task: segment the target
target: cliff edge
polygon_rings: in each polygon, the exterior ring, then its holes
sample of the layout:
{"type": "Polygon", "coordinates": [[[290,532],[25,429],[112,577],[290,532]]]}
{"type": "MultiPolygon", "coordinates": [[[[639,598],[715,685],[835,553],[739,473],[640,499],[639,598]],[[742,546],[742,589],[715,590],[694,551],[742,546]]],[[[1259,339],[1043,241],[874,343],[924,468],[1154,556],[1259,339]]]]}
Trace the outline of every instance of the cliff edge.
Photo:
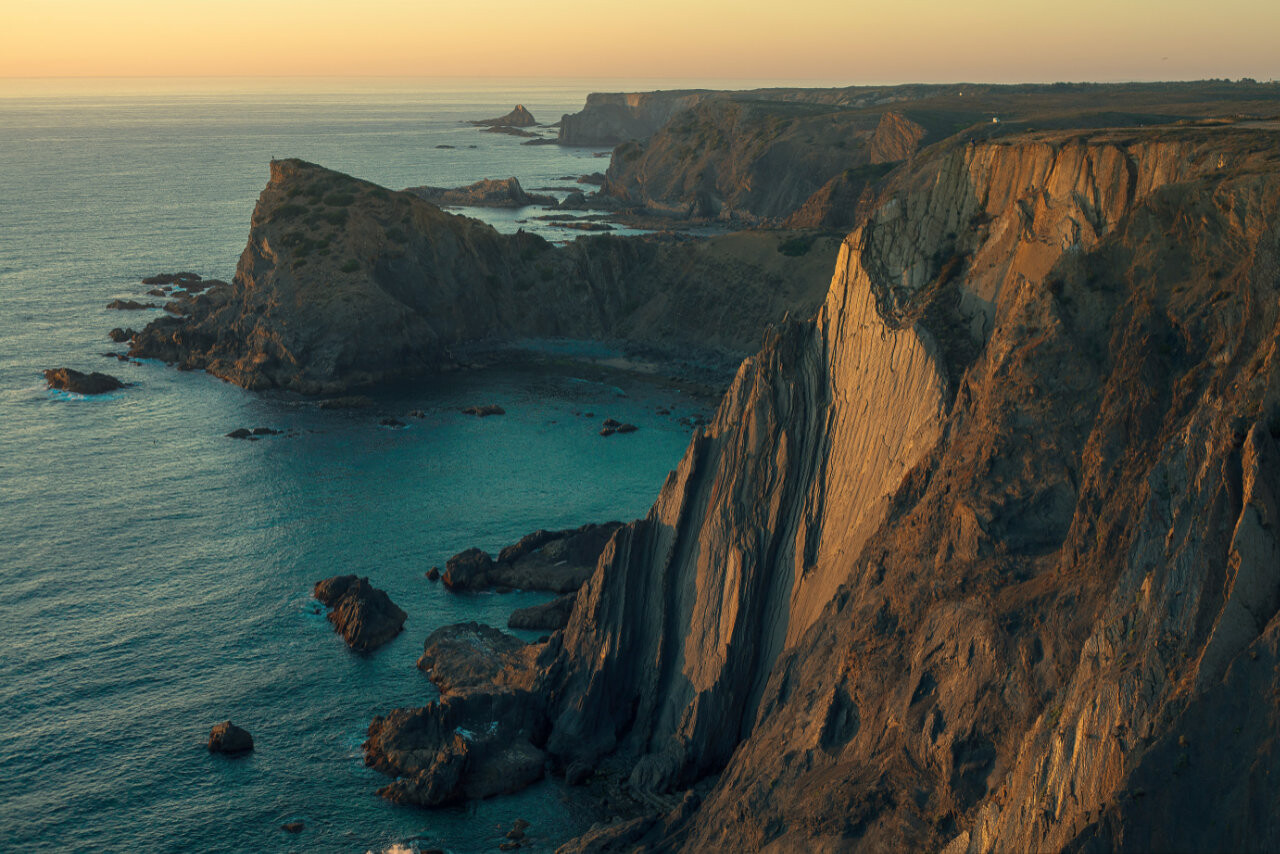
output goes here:
{"type": "MultiPolygon", "coordinates": [[[[812,850],[1268,850],[1280,844],[1280,767],[1272,742],[1280,717],[1273,700],[1280,657],[1280,547],[1274,527],[1280,490],[1280,307],[1280,166],[1275,122],[1231,126],[1027,133],[935,147],[899,174],[845,242],[825,301],[814,322],[782,324],[742,367],[712,424],[698,433],[646,519],[618,530],[577,601],[569,623],[504,682],[534,685],[521,732],[559,768],[614,767],[651,813],[585,836],[572,850],[812,850]],[[678,794],[701,780],[707,798],[678,794]]],[[[428,707],[413,713],[417,729],[440,713],[428,707]]]]}

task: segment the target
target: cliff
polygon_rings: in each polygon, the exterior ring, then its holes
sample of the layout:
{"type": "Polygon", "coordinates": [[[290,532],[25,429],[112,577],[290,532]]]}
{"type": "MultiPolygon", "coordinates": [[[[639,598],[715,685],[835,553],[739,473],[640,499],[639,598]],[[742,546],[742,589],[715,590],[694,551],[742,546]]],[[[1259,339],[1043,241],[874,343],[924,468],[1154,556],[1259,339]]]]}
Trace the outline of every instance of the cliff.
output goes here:
{"type": "MultiPolygon", "coordinates": [[[[1280,844],[1280,763],[1273,748],[1280,652],[1280,547],[1274,526],[1280,489],[1280,368],[1277,363],[1280,269],[1280,124],[1247,121],[1235,126],[1027,133],[933,147],[901,172],[844,242],[825,302],[814,321],[783,323],[740,371],[712,424],[698,433],[646,519],[620,529],[578,597],[569,625],[505,680],[533,696],[520,730],[562,770],[607,763],[653,813],[596,831],[571,850],[746,850],[1269,850],[1280,844]],[[671,796],[702,779],[707,798],[671,796]]],[[[460,705],[447,698],[412,714],[427,722],[460,705]]],[[[390,734],[380,722],[370,761],[390,734]]]]}
{"type": "MultiPolygon", "coordinates": [[[[857,192],[888,170],[863,168],[896,163],[913,155],[927,131],[898,113],[840,109],[823,105],[718,98],[705,101],[677,116],[646,141],[619,146],[614,153],[601,192],[645,213],[696,219],[737,219],[751,222],[789,217],[834,177],[859,178],[857,192]]],[[[848,217],[854,209],[839,208],[848,217]]]]}
{"type": "Polygon", "coordinates": [[[1229,115],[1273,116],[1280,107],[1280,85],[1207,80],[1199,83],[1006,85],[1002,86],[968,84],[654,93],[590,96],[583,111],[564,120],[577,136],[599,135],[598,141],[617,142],[603,194],[636,213],[694,220],[718,219],[848,231],[865,211],[860,205],[874,200],[889,169],[923,147],[958,134],[989,137],[1039,128],[1074,129],[1165,124],[1196,118],[1229,115]],[[645,115],[626,133],[618,132],[614,114],[645,115]]]}
{"type": "Polygon", "coordinates": [[[270,179],[254,210],[249,237],[233,280],[181,303],[182,316],[157,319],[135,337],[131,353],[201,369],[250,389],[283,388],[310,394],[339,392],[363,385],[428,373],[450,363],[450,348],[462,342],[511,338],[560,337],[631,342],[665,348],[744,353],[755,348],[765,325],[792,312],[807,316],[821,300],[824,278],[822,250],[797,257],[778,252],[786,234],[739,234],[699,241],[654,238],[591,237],[558,248],[532,233],[504,235],[479,221],[447,213],[411,192],[396,192],[298,160],[272,161],[270,179]]]}
{"type": "Polygon", "coordinates": [[[645,138],[654,133],[673,116],[691,107],[712,93],[704,90],[675,90],[644,93],[590,93],[581,112],[562,116],[558,136],[559,144],[577,146],[610,146],[633,140],[645,138]]]}
{"type": "Polygon", "coordinates": [[[1280,184],[1275,128],[1028,136],[943,150],[904,177],[845,245],[817,323],[780,333],[741,373],[713,425],[696,440],[648,519],[627,533],[584,591],[565,634],[567,689],[549,745],[587,738],[600,714],[636,759],[631,783],[660,790],[685,785],[732,756],[705,804],[689,820],[653,827],[649,841],[661,849],[876,850],[1124,850],[1272,848],[1277,841],[1273,687],[1280,571],[1274,530],[1280,391],[1276,362],[1280,184]],[[628,681],[619,665],[644,660],[655,677],[628,681]]]}

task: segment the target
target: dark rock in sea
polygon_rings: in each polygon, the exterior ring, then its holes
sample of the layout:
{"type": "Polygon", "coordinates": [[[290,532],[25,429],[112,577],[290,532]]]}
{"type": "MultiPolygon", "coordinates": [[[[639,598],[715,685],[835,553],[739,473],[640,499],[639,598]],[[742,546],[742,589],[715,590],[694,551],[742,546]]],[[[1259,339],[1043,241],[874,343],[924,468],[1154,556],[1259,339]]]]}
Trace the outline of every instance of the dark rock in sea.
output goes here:
{"type": "Polygon", "coordinates": [[[408,417],[423,419],[426,417],[426,413],[422,410],[418,409],[415,409],[408,412],[408,417]]]}
{"type": "Polygon", "coordinates": [[[372,407],[375,403],[370,397],[363,395],[350,395],[319,400],[315,404],[318,409],[355,409],[372,407]]]}
{"type": "Polygon", "coordinates": [[[106,308],[117,310],[126,310],[131,311],[160,308],[160,306],[153,303],[140,303],[134,300],[125,300],[117,299],[107,304],[106,308]]]}
{"type": "Polygon", "coordinates": [[[599,435],[603,437],[607,437],[612,435],[616,432],[616,428],[608,427],[604,427],[599,431],[599,435]]]}
{"type": "Polygon", "coordinates": [[[602,173],[596,172],[580,176],[576,179],[578,183],[593,185],[603,185],[606,180],[606,176],[602,173]]]}
{"type": "Polygon", "coordinates": [[[440,580],[441,574],[439,567],[433,566],[427,571],[426,576],[428,580],[434,582],[440,580]]]}
{"type": "Polygon", "coordinates": [[[127,341],[134,337],[137,333],[131,328],[121,328],[117,327],[112,329],[108,334],[108,338],[112,341],[118,343],[122,343],[127,341]]]}
{"type": "Polygon", "coordinates": [[[305,827],[305,823],[301,821],[292,821],[281,825],[281,829],[291,833],[300,833],[305,827]]]}
{"type": "Polygon", "coordinates": [[[512,824],[513,829],[521,831],[527,830],[531,826],[530,822],[522,818],[517,818],[512,824]]]}
{"type": "Polygon", "coordinates": [[[168,295],[167,291],[159,288],[154,288],[146,292],[149,295],[159,297],[167,297],[168,295]]]}
{"type": "Polygon", "coordinates": [[[246,428],[238,428],[224,435],[228,438],[239,439],[247,439],[253,435],[252,431],[246,428]]]}
{"type": "Polygon", "coordinates": [[[560,228],[591,232],[606,232],[615,230],[613,226],[602,222],[580,221],[566,221],[559,224],[560,228]]]}
{"type": "Polygon", "coordinates": [[[252,433],[259,436],[266,435],[279,435],[282,431],[267,427],[257,427],[252,429],[252,433]]]}
{"type": "Polygon", "coordinates": [[[392,602],[385,592],[371,586],[367,577],[344,575],[322,580],[315,585],[313,596],[331,609],[328,618],[350,647],[358,651],[372,651],[394,638],[402,630],[407,614],[392,602]]]}
{"type": "Polygon", "coordinates": [[[455,149],[455,146],[451,145],[444,144],[440,144],[435,146],[436,149],[446,149],[450,150],[455,149]]]}
{"type": "Polygon", "coordinates": [[[562,210],[582,210],[588,208],[587,196],[578,190],[570,193],[556,205],[556,208],[562,210]]]}
{"type": "Polygon", "coordinates": [[[464,414],[473,415],[479,417],[485,417],[493,415],[503,415],[507,413],[504,408],[498,405],[492,404],[467,407],[461,411],[464,414]]]}
{"type": "Polygon", "coordinates": [[[529,139],[521,143],[522,145],[529,146],[554,145],[560,144],[559,143],[558,139],[551,137],[539,137],[535,138],[529,139]]]}
{"type": "Polygon", "coordinates": [[[628,423],[623,423],[616,428],[616,432],[620,434],[632,433],[638,429],[636,425],[628,423]]]}
{"type": "Polygon", "coordinates": [[[470,123],[477,126],[494,127],[508,127],[517,128],[528,127],[538,124],[535,118],[522,104],[517,104],[512,111],[501,117],[473,121],[470,123]]]}
{"type": "Polygon", "coordinates": [[[384,417],[379,422],[380,426],[395,428],[401,428],[406,426],[405,423],[393,417],[384,417]]]}
{"type": "Polygon", "coordinates": [[[43,373],[49,388],[85,395],[96,395],[124,388],[126,384],[113,376],[98,372],[84,373],[68,368],[45,370],[43,373]]]}
{"type": "Polygon", "coordinates": [[[555,204],[555,198],[548,195],[532,194],[525,191],[515,177],[504,179],[485,179],[462,188],[445,188],[428,186],[412,187],[405,191],[433,204],[438,205],[476,207],[515,208],[539,205],[549,206],[555,204]]]}
{"type": "Polygon", "coordinates": [[[184,287],[191,283],[202,281],[202,277],[192,272],[180,272],[178,273],[171,273],[159,274],[141,279],[141,283],[145,285],[172,285],[177,284],[184,287]]]}
{"type": "Polygon", "coordinates": [[[519,542],[503,549],[496,560],[478,548],[469,549],[456,555],[447,562],[443,581],[448,588],[456,592],[495,589],[543,590],[563,594],[577,590],[594,571],[597,560],[615,531],[622,525],[618,521],[553,532],[542,530],[525,536],[519,542]]]}
{"type": "Polygon", "coordinates": [[[254,743],[250,734],[245,730],[235,725],[229,720],[215,725],[211,730],[207,746],[209,751],[227,754],[238,754],[254,750],[254,743]]]}
{"type": "Polygon", "coordinates": [[[576,593],[569,593],[540,605],[531,606],[513,611],[508,620],[508,627],[515,629],[544,630],[555,630],[564,628],[567,624],[573,609],[576,593]]]}
{"type": "Polygon", "coordinates": [[[607,418],[602,422],[602,426],[608,428],[617,428],[620,426],[620,422],[615,419],[611,418],[607,418]]]}

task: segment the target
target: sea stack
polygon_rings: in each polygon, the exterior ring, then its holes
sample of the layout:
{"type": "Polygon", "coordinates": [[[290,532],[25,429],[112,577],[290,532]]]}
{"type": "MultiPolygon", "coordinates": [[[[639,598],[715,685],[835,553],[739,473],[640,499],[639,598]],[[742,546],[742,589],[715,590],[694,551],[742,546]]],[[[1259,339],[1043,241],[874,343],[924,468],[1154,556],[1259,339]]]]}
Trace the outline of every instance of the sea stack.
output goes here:
{"type": "Polygon", "coordinates": [[[332,610],[327,617],[335,629],[353,650],[364,652],[375,650],[399,634],[408,615],[392,602],[387,593],[371,586],[368,578],[350,575],[332,577],[316,583],[313,596],[332,610]]]}

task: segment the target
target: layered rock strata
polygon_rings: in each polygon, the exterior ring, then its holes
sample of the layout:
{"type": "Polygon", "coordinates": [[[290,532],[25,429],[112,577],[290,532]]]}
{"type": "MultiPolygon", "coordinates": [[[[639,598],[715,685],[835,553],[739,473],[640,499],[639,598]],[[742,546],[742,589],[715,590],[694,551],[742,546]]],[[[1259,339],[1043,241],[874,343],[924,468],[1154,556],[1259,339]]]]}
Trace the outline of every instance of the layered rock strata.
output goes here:
{"type": "MultiPolygon", "coordinates": [[[[1280,769],[1273,754],[1280,564],[1276,535],[1280,418],[1280,164],[1274,159],[1280,127],[1237,127],[1029,134],[936,148],[900,175],[844,244],[825,304],[814,322],[783,324],[741,369],[712,424],[698,433],[646,519],[620,529],[580,593],[567,628],[494,682],[525,685],[526,737],[559,768],[609,759],[659,811],[624,828],[628,850],[1041,850],[1268,849],[1280,834],[1280,769]],[[702,804],[662,799],[715,772],[719,778],[702,804]]],[[[475,688],[471,701],[510,693],[475,688]]]]}

